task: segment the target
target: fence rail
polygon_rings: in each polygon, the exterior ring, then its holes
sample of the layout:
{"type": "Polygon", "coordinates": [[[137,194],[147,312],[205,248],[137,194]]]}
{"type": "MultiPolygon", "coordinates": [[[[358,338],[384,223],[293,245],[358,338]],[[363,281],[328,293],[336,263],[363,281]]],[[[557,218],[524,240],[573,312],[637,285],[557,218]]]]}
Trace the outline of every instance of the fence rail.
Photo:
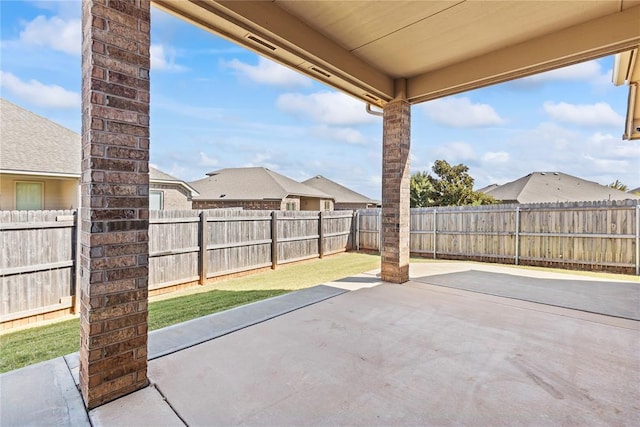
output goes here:
{"type": "MultiPolygon", "coordinates": [[[[207,279],[262,268],[271,267],[304,259],[316,258],[350,249],[353,241],[353,211],[317,212],[299,212],[219,210],[185,211],[151,211],[149,223],[149,290],[153,291],[194,282],[205,283],[207,279]]],[[[2,211],[0,215],[0,298],[0,323],[62,309],[72,309],[75,292],[76,274],[77,232],[75,211],[2,211]]]]}
{"type": "MultiPolygon", "coordinates": [[[[635,200],[620,201],[468,207],[444,207],[411,209],[410,226],[410,252],[416,255],[438,258],[464,259],[569,268],[574,269],[606,270],[640,275],[640,203],[635,200]]],[[[379,251],[381,209],[358,210],[356,249],[379,251]]]]}

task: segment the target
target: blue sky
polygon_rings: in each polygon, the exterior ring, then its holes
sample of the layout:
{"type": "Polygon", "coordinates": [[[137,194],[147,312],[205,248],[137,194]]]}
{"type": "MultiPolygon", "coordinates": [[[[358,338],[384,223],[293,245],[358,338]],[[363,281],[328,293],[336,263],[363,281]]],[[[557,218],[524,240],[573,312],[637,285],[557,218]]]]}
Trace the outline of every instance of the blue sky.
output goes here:
{"type": "MultiPolygon", "coordinates": [[[[152,7],[151,164],[186,181],[202,178],[206,172],[226,167],[265,166],[299,181],[320,174],[373,198],[380,198],[382,119],[366,114],[364,104],[152,7]]],[[[632,188],[640,186],[640,142],[622,141],[628,87],[614,87],[610,80],[613,61],[610,57],[412,107],[412,171],[428,170],[437,158],[468,165],[478,188],[493,183],[505,183],[535,171],[560,171],[604,184],[618,179],[632,188]]],[[[2,1],[0,5],[0,94],[4,98],[79,132],[80,128],[80,5],[78,1],[2,1]]]]}

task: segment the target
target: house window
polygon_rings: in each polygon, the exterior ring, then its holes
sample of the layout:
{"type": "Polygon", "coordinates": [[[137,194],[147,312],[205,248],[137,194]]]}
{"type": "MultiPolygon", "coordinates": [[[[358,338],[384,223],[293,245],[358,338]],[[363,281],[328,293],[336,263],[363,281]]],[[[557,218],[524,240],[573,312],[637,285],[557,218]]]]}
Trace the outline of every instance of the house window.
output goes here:
{"type": "Polygon", "coordinates": [[[43,200],[44,196],[44,184],[41,182],[16,182],[16,190],[15,194],[16,202],[16,210],[42,210],[44,204],[43,200]]]}
{"type": "Polygon", "coordinates": [[[296,210],[296,206],[295,202],[287,202],[286,205],[286,209],[287,211],[291,211],[296,210]]]}
{"type": "Polygon", "coordinates": [[[330,211],[331,209],[331,202],[327,200],[325,200],[324,203],[324,210],[326,211],[330,211]]]}
{"type": "Polygon", "coordinates": [[[163,208],[164,202],[163,191],[161,191],[153,190],[149,192],[149,209],[152,210],[162,210],[163,208]]]}

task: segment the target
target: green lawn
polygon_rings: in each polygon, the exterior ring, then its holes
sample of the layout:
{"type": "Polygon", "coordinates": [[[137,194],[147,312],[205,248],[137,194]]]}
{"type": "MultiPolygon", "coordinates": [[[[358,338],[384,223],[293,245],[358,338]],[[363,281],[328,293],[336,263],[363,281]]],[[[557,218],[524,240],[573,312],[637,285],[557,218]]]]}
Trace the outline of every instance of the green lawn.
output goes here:
{"type": "MultiPolygon", "coordinates": [[[[374,255],[347,253],[329,257],[321,260],[313,260],[289,266],[285,265],[275,270],[220,282],[152,299],[149,306],[149,329],[153,330],[241,305],[282,294],[297,289],[303,288],[372,270],[379,267],[379,257],[374,255]]],[[[73,319],[48,325],[0,335],[0,372],[4,372],[78,351],[79,347],[79,319],[73,319]]]]}

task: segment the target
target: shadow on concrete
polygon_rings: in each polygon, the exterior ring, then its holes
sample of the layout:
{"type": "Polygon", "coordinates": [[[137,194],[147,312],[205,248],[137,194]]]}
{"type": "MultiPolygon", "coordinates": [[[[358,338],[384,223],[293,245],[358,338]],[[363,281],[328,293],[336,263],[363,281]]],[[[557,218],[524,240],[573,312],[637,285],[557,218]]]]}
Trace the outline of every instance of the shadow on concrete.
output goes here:
{"type": "Polygon", "coordinates": [[[640,283],[535,278],[474,270],[460,272],[411,278],[415,281],[428,284],[458,289],[556,306],[634,320],[640,320],[640,283]]]}

